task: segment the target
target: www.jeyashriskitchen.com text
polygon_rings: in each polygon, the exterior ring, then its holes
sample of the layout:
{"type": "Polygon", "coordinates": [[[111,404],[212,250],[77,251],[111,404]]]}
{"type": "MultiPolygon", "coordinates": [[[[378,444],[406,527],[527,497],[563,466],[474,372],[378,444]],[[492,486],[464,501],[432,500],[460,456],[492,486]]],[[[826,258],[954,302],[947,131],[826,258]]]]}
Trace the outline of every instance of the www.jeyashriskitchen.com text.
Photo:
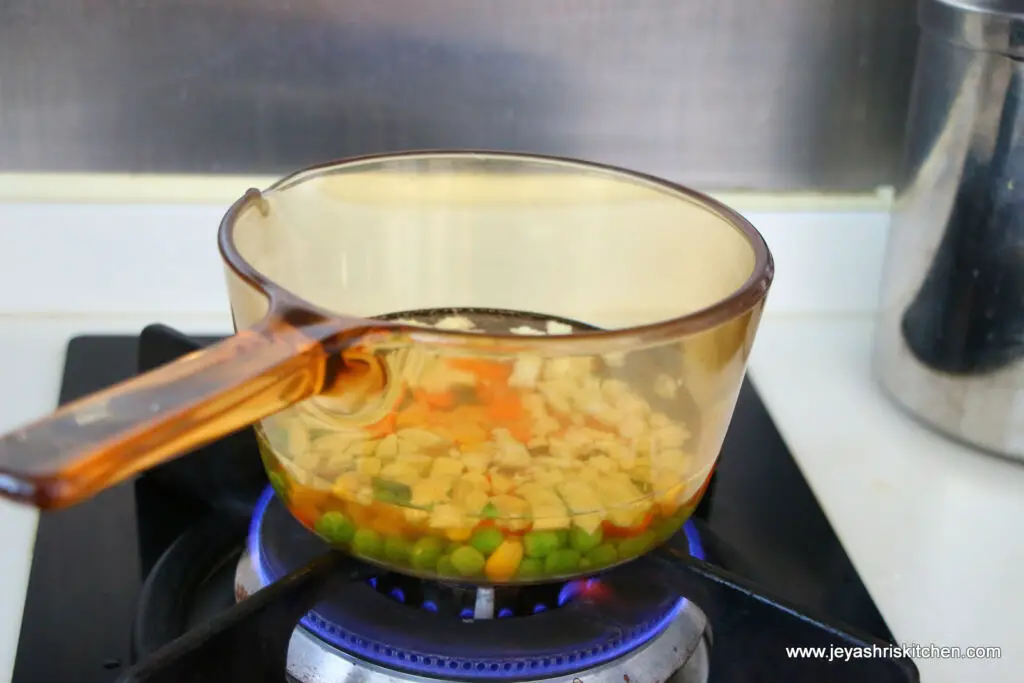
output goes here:
{"type": "Polygon", "coordinates": [[[792,659],[826,659],[830,661],[849,661],[855,659],[908,657],[914,659],[1001,659],[1001,648],[989,646],[948,646],[908,644],[902,645],[852,647],[835,646],[821,647],[786,647],[786,656],[792,659]]]}

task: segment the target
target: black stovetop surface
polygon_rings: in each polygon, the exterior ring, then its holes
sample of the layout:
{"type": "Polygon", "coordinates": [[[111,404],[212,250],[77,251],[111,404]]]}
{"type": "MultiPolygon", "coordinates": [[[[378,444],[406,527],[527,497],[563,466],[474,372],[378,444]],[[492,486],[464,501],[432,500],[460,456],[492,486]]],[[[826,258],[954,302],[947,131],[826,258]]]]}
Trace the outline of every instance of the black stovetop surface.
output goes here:
{"type": "MultiPolygon", "coordinates": [[[[143,582],[158,559],[179,535],[218,513],[202,496],[167,485],[174,478],[144,475],[73,508],[41,515],[12,683],[113,683],[133,661],[132,630],[143,582]]],[[[804,611],[887,642],[893,638],[766,411],[750,380],[744,385],[711,487],[698,511],[699,523],[713,534],[708,560],[761,586],[804,611]]],[[[137,374],[141,340],[132,336],[82,336],[69,343],[59,402],[64,403],[137,374]]],[[[188,350],[163,331],[149,329],[141,367],[148,368],[188,350]]]]}

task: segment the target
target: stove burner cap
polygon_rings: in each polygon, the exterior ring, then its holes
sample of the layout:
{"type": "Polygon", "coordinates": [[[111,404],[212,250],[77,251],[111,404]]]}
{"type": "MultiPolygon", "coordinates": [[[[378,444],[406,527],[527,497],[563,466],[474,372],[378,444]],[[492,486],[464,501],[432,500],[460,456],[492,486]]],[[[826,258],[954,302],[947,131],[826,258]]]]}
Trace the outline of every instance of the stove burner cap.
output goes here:
{"type": "MultiPolygon", "coordinates": [[[[328,644],[352,656],[389,668],[427,677],[486,680],[541,678],[563,675],[603,664],[644,644],[663,631],[688,603],[664,588],[650,565],[640,561],[621,566],[601,576],[567,583],[494,588],[492,619],[474,619],[475,589],[455,586],[385,572],[333,599],[323,601],[300,621],[303,627],[328,644]]],[[[268,488],[261,498],[252,519],[248,541],[248,553],[263,586],[269,584],[329,550],[326,545],[297,522],[268,488]]],[[[691,555],[703,559],[704,554],[695,528],[689,522],[671,542],[685,544],[691,555]]]]}

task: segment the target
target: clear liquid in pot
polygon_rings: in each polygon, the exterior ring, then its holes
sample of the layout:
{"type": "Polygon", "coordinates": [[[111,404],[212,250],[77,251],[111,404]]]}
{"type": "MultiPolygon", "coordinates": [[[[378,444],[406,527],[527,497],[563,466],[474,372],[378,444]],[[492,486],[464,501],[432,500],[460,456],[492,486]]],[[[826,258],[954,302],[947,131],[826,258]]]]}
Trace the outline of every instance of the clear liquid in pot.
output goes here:
{"type": "MultiPolygon", "coordinates": [[[[698,416],[670,363],[640,351],[627,357],[495,358],[432,356],[413,347],[388,358],[390,383],[401,382],[395,409],[379,422],[360,427],[297,407],[265,420],[257,430],[262,455],[276,492],[300,522],[333,545],[375,564],[429,578],[482,584],[551,581],[601,570],[639,556],[677,531],[699,502],[708,471],[690,451],[698,416]]],[[[379,316],[429,326],[523,334],[565,334],[592,327],[572,321],[536,314],[476,309],[440,309],[379,316]]]]}

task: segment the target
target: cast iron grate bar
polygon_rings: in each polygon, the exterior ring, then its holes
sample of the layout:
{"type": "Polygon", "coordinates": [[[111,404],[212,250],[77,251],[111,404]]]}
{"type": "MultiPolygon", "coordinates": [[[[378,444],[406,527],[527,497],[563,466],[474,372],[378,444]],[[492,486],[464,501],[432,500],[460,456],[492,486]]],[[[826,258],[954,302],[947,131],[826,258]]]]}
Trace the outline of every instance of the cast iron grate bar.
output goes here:
{"type": "Polygon", "coordinates": [[[375,572],[368,566],[337,552],[329,552],[252,596],[205,624],[192,629],[128,670],[117,680],[121,683],[277,683],[285,682],[288,645],[296,624],[327,592],[342,590],[346,584],[367,579],[375,572]]]}

